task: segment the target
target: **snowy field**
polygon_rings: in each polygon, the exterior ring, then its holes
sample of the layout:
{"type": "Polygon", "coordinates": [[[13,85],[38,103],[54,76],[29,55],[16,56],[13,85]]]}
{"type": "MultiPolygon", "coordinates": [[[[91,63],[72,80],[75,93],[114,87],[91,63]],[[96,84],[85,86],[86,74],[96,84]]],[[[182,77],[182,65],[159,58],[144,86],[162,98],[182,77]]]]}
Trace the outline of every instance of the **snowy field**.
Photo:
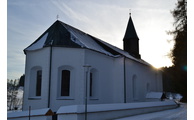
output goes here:
{"type": "Polygon", "coordinates": [[[124,118],[116,119],[114,120],[187,120],[187,104],[181,104],[181,106],[175,109],[167,110],[159,112],[157,112],[146,114],[138,115],[124,118]]]}

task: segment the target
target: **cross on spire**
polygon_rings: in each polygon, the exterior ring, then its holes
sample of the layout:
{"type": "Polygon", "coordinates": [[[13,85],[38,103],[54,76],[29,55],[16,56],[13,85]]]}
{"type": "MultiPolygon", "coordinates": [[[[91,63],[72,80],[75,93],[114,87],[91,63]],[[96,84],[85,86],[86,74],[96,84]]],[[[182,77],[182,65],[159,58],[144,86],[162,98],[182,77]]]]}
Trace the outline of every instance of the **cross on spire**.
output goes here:
{"type": "Polygon", "coordinates": [[[59,19],[59,15],[57,13],[56,19],[58,20],[59,19]]]}
{"type": "Polygon", "coordinates": [[[131,17],[131,9],[129,9],[129,14],[131,17]]]}

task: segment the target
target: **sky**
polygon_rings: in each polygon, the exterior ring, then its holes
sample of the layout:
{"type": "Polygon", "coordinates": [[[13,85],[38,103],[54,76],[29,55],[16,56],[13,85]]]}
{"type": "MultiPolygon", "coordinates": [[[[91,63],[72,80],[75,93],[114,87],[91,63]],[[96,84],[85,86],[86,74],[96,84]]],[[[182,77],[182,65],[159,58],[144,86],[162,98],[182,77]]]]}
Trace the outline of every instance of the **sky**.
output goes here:
{"type": "Polygon", "coordinates": [[[173,36],[167,34],[167,31],[173,30],[173,22],[174,20],[170,12],[175,8],[175,4],[178,0],[105,0],[101,1],[97,0],[35,0],[31,1],[27,0],[7,0],[7,79],[17,79],[24,74],[25,70],[25,55],[23,50],[33,42],[45,31],[57,20],[57,15],[59,16],[59,20],[76,28],[111,44],[122,49],[123,49],[123,39],[129,18],[129,13],[130,11],[136,31],[139,38],[139,46],[141,57],[144,60],[148,62],[157,68],[172,65],[171,59],[168,56],[168,55],[173,47],[173,36]]]}

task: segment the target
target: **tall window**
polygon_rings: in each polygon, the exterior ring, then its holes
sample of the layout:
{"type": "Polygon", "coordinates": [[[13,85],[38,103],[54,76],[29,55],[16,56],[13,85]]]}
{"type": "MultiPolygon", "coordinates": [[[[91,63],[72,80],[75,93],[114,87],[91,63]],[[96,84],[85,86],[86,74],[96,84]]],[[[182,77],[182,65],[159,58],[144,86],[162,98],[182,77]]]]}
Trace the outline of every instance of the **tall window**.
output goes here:
{"type": "Polygon", "coordinates": [[[88,82],[89,80],[89,87],[88,85],[89,89],[89,93],[90,99],[97,100],[98,99],[99,91],[99,78],[98,80],[99,76],[98,71],[94,68],[93,67],[90,71],[90,76],[88,82]]]}
{"type": "Polygon", "coordinates": [[[42,72],[42,68],[39,66],[35,66],[31,68],[30,73],[29,89],[29,99],[34,98],[38,98],[39,100],[41,96],[42,82],[42,76],[43,78],[42,72]]]}
{"type": "Polygon", "coordinates": [[[42,76],[42,70],[38,70],[36,74],[36,96],[41,96],[41,90],[42,76]]]}
{"type": "Polygon", "coordinates": [[[93,90],[92,92],[93,86],[93,77],[91,72],[90,75],[90,96],[92,96],[92,94],[93,90]]]}
{"type": "Polygon", "coordinates": [[[70,71],[68,70],[62,70],[61,79],[61,96],[70,96],[70,71]]]}

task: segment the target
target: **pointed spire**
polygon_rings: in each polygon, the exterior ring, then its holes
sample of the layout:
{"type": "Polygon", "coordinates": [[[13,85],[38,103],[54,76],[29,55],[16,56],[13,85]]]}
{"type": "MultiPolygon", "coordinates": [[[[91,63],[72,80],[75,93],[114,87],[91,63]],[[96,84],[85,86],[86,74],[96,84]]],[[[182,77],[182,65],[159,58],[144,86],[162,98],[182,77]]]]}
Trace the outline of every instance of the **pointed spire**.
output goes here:
{"type": "Polygon", "coordinates": [[[129,14],[129,19],[125,34],[123,40],[123,46],[125,51],[126,51],[133,56],[137,58],[141,58],[139,52],[139,39],[136,32],[132,19],[131,15],[131,11],[129,14]]]}
{"type": "Polygon", "coordinates": [[[138,39],[139,41],[139,39],[136,32],[134,25],[132,20],[131,13],[128,14],[130,15],[129,18],[128,25],[127,26],[124,38],[122,39],[124,40],[133,38],[134,39],[138,39]]]}

